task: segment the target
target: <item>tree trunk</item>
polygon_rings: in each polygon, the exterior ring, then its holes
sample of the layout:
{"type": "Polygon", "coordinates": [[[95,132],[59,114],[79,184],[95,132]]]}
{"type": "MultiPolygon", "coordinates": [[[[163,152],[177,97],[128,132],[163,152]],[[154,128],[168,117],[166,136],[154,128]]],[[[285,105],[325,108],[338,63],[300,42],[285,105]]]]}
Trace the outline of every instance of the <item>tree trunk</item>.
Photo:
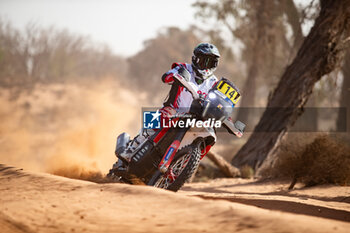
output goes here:
{"type": "Polygon", "coordinates": [[[287,130],[294,124],[296,120],[302,113],[302,109],[312,92],[314,84],[324,75],[332,71],[338,62],[340,50],[338,48],[341,42],[341,37],[349,21],[350,13],[350,1],[336,0],[321,0],[321,9],[320,14],[306,39],[305,39],[292,64],[287,67],[271,97],[268,102],[266,110],[255,128],[253,133],[245,145],[240,150],[233,159],[232,162],[235,166],[239,167],[246,164],[254,168],[259,167],[268,155],[272,154],[287,130]]]}
{"type": "Polygon", "coordinates": [[[256,89],[256,81],[258,73],[258,66],[254,65],[251,65],[250,69],[249,67],[249,72],[246,80],[241,94],[244,96],[241,101],[240,106],[240,108],[238,108],[238,112],[237,119],[245,123],[250,122],[249,115],[250,117],[249,108],[254,107],[255,103],[256,89]]]}
{"type": "Polygon", "coordinates": [[[341,93],[340,102],[339,106],[342,108],[346,108],[345,120],[341,108],[340,110],[337,121],[337,129],[340,133],[346,130],[347,133],[350,133],[350,81],[350,51],[348,51],[346,55],[344,64],[342,69],[343,75],[343,80],[341,93]]]}
{"type": "Polygon", "coordinates": [[[262,49],[265,45],[263,44],[266,43],[265,36],[265,28],[264,28],[267,24],[266,22],[268,6],[266,1],[270,0],[261,0],[256,3],[258,4],[256,12],[256,32],[252,58],[249,65],[247,78],[243,87],[242,92],[243,97],[240,104],[241,109],[238,110],[237,120],[238,119],[243,122],[249,122],[249,113],[246,108],[249,107],[254,107],[255,103],[256,89],[256,81],[259,74],[260,66],[261,62],[260,62],[262,54],[262,49]]]}
{"type": "MultiPolygon", "coordinates": [[[[301,22],[302,20],[301,16],[293,0],[282,0],[281,4],[287,17],[288,22],[292,29],[294,38],[294,42],[292,48],[290,52],[290,57],[288,63],[295,57],[304,39],[301,22]]],[[[309,108],[309,113],[298,119],[292,130],[296,130],[302,128],[306,129],[306,131],[315,132],[317,131],[318,125],[317,110],[315,109],[316,103],[315,95],[311,95],[306,105],[306,108],[309,108]]]]}
{"type": "Polygon", "coordinates": [[[282,0],[281,4],[287,17],[287,19],[292,29],[294,37],[294,42],[291,56],[293,59],[299,49],[304,39],[304,37],[302,33],[302,29],[300,19],[301,21],[300,15],[296,6],[293,0],[282,0]]]}
{"type": "Polygon", "coordinates": [[[215,153],[210,151],[211,152],[208,152],[206,156],[215,164],[226,177],[238,177],[240,176],[240,172],[239,169],[238,169],[233,166],[228,162],[221,156],[215,153]]]}

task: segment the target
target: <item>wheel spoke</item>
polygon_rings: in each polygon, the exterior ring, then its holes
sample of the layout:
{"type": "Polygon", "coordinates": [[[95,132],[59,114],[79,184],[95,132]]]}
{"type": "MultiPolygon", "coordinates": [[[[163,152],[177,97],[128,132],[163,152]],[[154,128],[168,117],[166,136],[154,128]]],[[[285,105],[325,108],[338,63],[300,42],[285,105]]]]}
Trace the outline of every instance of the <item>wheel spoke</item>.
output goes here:
{"type": "Polygon", "coordinates": [[[190,154],[186,154],[177,160],[176,161],[174,164],[170,165],[169,171],[165,174],[161,176],[154,186],[165,189],[170,186],[181,173],[186,166],[190,159],[191,154],[189,153],[190,154]]]}

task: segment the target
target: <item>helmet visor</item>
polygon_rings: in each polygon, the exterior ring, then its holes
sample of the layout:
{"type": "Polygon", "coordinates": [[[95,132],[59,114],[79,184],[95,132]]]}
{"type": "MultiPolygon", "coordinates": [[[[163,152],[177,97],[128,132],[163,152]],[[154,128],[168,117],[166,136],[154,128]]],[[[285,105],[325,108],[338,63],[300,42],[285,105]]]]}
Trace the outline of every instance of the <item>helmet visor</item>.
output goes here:
{"type": "Polygon", "coordinates": [[[196,65],[198,69],[202,70],[216,68],[218,64],[218,58],[213,56],[197,56],[196,59],[196,65]]]}

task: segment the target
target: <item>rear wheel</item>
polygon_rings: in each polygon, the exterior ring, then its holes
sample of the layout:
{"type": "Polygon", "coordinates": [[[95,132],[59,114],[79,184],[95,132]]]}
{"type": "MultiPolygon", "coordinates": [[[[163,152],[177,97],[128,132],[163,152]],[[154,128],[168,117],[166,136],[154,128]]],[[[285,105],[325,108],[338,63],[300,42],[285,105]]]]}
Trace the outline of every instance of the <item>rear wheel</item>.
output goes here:
{"type": "Polygon", "coordinates": [[[193,145],[189,145],[185,147],[178,151],[167,172],[164,174],[159,171],[156,172],[148,184],[149,185],[165,189],[174,191],[178,191],[184,184],[194,174],[198,167],[200,162],[201,155],[201,151],[198,144],[193,145]]]}

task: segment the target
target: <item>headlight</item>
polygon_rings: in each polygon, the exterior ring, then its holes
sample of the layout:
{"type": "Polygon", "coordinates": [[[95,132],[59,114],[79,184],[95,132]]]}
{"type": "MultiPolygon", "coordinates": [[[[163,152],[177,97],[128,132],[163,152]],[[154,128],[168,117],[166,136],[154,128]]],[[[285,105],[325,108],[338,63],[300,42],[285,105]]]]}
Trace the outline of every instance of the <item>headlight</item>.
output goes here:
{"type": "Polygon", "coordinates": [[[208,94],[210,100],[211,99],[215,99],[216,98],[216,94],[212,92],[211,92],[208,94]]]}

